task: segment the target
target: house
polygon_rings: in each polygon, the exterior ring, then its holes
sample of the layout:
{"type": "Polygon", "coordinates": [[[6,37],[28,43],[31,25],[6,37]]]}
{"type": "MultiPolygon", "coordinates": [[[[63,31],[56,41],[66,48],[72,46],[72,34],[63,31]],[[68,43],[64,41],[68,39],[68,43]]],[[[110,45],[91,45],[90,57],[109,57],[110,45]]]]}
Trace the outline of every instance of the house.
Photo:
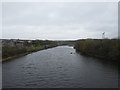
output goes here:
{"type": "Polygon", "coordinates": [[[18,40],[14,42],[16,47],[17,46],[23,47],[24,43],[24,41],[20,40],[18,40]]]}
{"type": "Polygon", "coordinates": [[[3,46],[7,46],[11,47],[20,46],[20,47],[24,45],[24,41],[20,40],[16,40],[13,39],[9,40],[2,40],[2,44],[3,46]]]}
{"type": "Polygon", "coordinates": [[[4,46],[8,46],[12,47],[15,46],[14,42],[11,40],[2,40],[2,45],[4,46]]]}

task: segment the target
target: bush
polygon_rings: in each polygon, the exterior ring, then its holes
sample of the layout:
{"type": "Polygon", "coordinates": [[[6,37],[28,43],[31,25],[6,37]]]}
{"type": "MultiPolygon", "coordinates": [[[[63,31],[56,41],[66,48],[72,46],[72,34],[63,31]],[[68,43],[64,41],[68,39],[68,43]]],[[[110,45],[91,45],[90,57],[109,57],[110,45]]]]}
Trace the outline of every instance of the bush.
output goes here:
{"type": "Polygon", "coordinates": [[[3,46],[2,49],[2,58],[6,58],[12,56],[20,54],[27,52],[26,48],[14,47],[3,46]]]}
{"type": "Polygon", "coordinates": [[[86,54],[87,55],[96,57],[109,60],[117,60],[117,62],[120,55],[119,54],[120,48],[119,50],[120,44],[120,42],[116,39],[102,39],[104,40],[98,39],[88,39],[84,40],[78,40],[75,44],[75,49],[83,54],[86,54]]]}

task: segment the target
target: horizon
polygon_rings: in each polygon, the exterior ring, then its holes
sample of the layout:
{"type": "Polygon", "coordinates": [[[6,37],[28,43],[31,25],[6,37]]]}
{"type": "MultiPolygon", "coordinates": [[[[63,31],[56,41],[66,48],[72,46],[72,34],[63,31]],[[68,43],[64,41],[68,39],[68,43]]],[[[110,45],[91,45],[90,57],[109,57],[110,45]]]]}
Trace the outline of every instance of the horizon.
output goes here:
{"type": "MultiPolygon", "coordinates": [[[[78,40],[91,39],[103,39],[101,38],[85,38],[77,39],[71,40],[73,39],[68,39],[64,40],[66,39],[62,40],[57,40],[45,39],[22,39],[18,38],[14,39],[7,38],[4,38],[0,39],[1,40],[41,40],[46,41],[44,40],[55,41],[74,41],[78,40]]],[[[118,38],[103,38],[106,39],[120,39],[118,38]]]]}

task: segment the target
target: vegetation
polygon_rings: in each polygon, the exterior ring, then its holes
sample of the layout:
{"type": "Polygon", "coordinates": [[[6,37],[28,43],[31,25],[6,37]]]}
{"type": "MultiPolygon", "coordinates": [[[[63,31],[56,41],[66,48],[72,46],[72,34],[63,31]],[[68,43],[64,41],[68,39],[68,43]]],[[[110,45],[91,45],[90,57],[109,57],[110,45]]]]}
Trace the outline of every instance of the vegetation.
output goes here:
{"type": "Polygon", "coordinates": [[[3,46],[2,49],[2,58],[6,58],[12,56],[20,54],[27,52],[27,49],[25,48],[15,47],[11,47],[3,46]]]}
{"type": "Polygon", "coordinates": [[[82,54],[95,57],[108,60],[114,60],[118,61],[120,56],[120,41],[119,43],[118,39],[88,39],[84,40],[80,40],[76,41],[75,46],[74,48],[82,54]]]}
{"type": "Polygon", "coordinates": [[[49,48],[57,46],[56,42],[45,40],[47,41],[44,41],[40,40],[42,41],[35,40],[37,41],[32,41],[32,43],[26,43],[26,42],[22,44],[24,45],[18,46],[13,46],[3,45],[2,48],[2,58],[5,59],[12,57],[21,55],[22,53],[24,55],[25,54],[37,51],[49,48]]]}
{"type": "Polygon", "coordinates": [[[55,45],[53,46],[54,45],[51,45],[47,46],[39,46],[26,48],[24,47],[13,47],[3,46],[2,49],[2,57],[3,59],[17,55],[27,53],[29,53],[41,50],[53,47],[55,47],[55,45]]]}
{"type": "Polygon", "coordinates": [[[27,52],[30,52],[37,51],[45,48],[42,46],[38,46],[34,47],[26,48],[27,52]]]}
{"type": "Polygon", "coordinates": [[[59,41],[57,42],[59,46],[60,45],[65,45],[74,46],[75,42],[74,40],[68,40],[66,41],[59,41]]]}

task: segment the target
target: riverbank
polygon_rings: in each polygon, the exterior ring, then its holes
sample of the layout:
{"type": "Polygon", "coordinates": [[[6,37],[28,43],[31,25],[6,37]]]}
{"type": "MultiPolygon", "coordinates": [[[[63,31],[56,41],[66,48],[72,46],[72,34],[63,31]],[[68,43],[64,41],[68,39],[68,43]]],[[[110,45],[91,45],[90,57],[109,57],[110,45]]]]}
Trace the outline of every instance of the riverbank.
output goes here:
{"type": "Polygon", "coordinates": [[[19,57],[24,56],[33,52],[35,52],[46,49],[56,47],[56,45],[51,45],[53,46],[40,46],[27,48],[23,48],[13,47],[5,47],[3,50],[3,54],[1,55],[5,57],[3,59],[2,57],[2,61],[1,59],[0,61],[4,62],[5,61],[11,60],[19,57]],[[5,49],[6,49],[6,50],[5,51],[5,49]],[[12,54],[11,55],[11,53],[12,53],[12,54]]]}
{"type": "Polygon", "coordinates": [[[19,54],[14,56],[8,57],[1,60],[0,61],[2,61],[2,62],[6,61],[17,58],[23,56],[27,55],[28,54],[30,53],[22,53],[24,54],[19,54]]]}
{"type": "Polygon", "coordinates": [[[120,48],[120,42],[116,39],[95,39],[97,40],[91,39],[86,39],[84,40],[79,40],[75,43],[75,47],[73,48],[77,49],[75,50],[81,53],[83,55],[85,55],[97,58],[104,60],[109,60],[107,61],[111,60],[115,61],[119,61],[120,53],[119,54],[120,48]]]}

